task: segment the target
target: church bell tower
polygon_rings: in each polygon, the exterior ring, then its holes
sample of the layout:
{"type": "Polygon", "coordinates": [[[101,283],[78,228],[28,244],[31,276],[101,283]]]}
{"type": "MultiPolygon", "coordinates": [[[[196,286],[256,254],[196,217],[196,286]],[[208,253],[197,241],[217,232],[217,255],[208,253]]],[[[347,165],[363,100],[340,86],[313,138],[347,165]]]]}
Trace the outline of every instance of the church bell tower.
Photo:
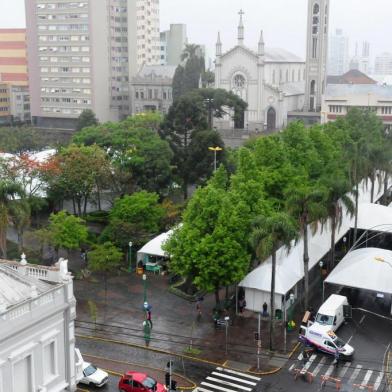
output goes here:
{"type": "Polygon", "coordinates": [[[329,0],[308,0],[308,13],[307,36],[307,40],[305,90],[305,97],[304,110],[309,112],[320,112],[321,108],[321,98],[325,91],[327,72],[326,68],[328,47],[329,19],[329,0]]]}

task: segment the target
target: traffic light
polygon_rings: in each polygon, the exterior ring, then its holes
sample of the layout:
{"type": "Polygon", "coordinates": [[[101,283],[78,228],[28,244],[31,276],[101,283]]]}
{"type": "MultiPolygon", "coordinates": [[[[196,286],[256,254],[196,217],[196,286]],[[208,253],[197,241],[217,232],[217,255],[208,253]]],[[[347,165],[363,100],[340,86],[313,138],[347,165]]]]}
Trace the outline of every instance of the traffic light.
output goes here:
{"type": "Polygon", "coordinates": [[[254,339],[255,341],[259,341],[260,339],[259,333],[258,332],[254,332],[254,339]]]}
{"type": "Polygon", "coordinates": [[[168,389],[170,385],[170,373],[166,372],[165,375],[165,384],[168,389]]]}

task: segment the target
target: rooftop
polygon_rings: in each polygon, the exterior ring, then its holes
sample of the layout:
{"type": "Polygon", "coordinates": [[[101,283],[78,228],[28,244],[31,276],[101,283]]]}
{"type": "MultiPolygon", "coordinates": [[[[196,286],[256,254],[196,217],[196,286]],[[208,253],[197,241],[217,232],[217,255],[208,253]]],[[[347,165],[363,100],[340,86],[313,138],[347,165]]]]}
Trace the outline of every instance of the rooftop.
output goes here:
{"type": "Polygon", "coordinates": [[[373,84],[377,84],[377,81],[374,80],[365,74],[358,70],[356,70],[352,69],[342,75],[333,76],[331,75],[327,77],[327,84],[367,84],[365,85],[373,84]]]}
{"type": "Polygon", "coordinates": [[[136,78],[168,78],[172,79],[174,75],[175,71],[177,67],[172,65],[143,65],[141,69],[139,71],[136,76],[136,78]]]}
{"type": "Polygon", "coordinates": [[[325,99],[328,99],[330,97],[341,97],[349,95],[371,95],[386,99],[392,99],[392,86],[361,84],[328,84],[326,90],[325,95],[325,99]]]}

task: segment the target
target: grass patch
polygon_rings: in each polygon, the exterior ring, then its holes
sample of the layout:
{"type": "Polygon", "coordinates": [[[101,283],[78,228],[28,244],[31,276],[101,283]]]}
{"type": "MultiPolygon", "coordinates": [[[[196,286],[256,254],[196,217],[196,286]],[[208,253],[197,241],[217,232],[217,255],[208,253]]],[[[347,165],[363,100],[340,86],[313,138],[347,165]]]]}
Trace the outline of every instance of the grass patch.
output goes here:
{"type": "Polygon", "coordinates": [[[184,349],[184,353],[186,354],[193,355],[200,355],[202,352],[202,350],[192,347],[188,347],[184,349]]]}

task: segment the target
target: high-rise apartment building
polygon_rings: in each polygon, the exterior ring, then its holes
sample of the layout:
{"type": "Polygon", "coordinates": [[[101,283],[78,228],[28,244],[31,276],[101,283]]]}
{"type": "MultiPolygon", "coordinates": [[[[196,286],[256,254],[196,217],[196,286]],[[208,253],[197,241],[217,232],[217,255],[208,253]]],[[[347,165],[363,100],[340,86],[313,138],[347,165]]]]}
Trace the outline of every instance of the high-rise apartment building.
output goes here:
{"type": "Polygon", "coordinates": [[[181,56],[184,49],[187,43],[187,33],[185,24],[171,24],[169,30],[160,33],[160,65],[173,65],[178,66],[181,62],[181,56]]]}
{"type": "Polygon", "coordinates": [[[392,75],[392,53],[385,52],[376,57],[375,62],[375,74],[378,75],[392,75]]]}
{"type": "Polygon", "coordinates": [[[23,86],[27,86],[28,81],[27,72],[26,45],[26,29],[0,29],[0,81],[9,84],[23,86]]]}
{"type": "Polygon", "coordinates": [[[86,109],[92,109],[100,121],[116,121],[130,114],[129,89],[129,80],[143,63],[159,63],[159,0],[25,0],[26,8],[27,41],[32,120],[34,124],[43,127],[73,129],[81,112],[86,109]]]}
{"type": "Polygon", "coordinates": [[[371,70],[370,67],[370,46],[369,42],[365,41],[362,44],[362,52],[360,53],[358,45],[358,43],[356,43],[355,50],[355,54],[353,58],[351,59],[350,64],[350,69],[358,70],[362,72],[362,73],[369,74],[371,70]]]}
{"type": "Polygon", "coordinates": [[[337,29],[334,35],[330,35],[328,43],[329,48],[328,51],[328,75],[342,75],[348,70],[349,66],[349,42],[348,37],[344,36],[342,29],[337,29]]]}

